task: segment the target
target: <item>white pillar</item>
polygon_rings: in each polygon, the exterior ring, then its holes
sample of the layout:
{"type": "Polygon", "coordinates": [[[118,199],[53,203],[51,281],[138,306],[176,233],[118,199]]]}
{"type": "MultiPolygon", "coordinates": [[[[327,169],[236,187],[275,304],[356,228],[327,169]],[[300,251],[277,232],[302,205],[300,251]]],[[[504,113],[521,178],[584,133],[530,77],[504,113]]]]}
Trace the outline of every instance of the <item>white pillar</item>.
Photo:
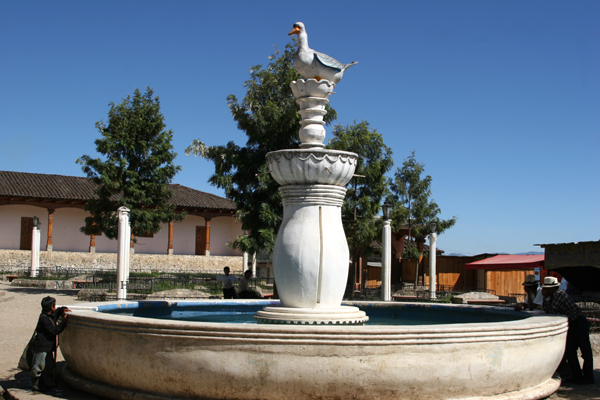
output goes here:
{"type": "Polygon", "coordinates": [[[430,236],[429,262],[430,278],[430,299],[436,299],[436,249],[437,233],[431,233],[430,236]]]}
{"type": "Polygon", "coordinates": [[[252,256],[252,277],[255,278],[257,277],[257,262],[256,251],[252,256]]]}
{"type": "Polygon", "coordinates": [[[118,231],[118,239],[119,243],[117,259],[117,300],[126,300],[127,294],[127,285],[129,277],[130,239],[131,241],[131,230],[129,222],[129,216],[130,210],[125,207],[120,207],[118,210],[118,218],[119,222],[118,231]]]}
{"type": "Polygon", "coordinates": [[[381,276],[382,286],[381,292],[383,301],[391,301],[391,220],[387,219],[383,219],[382,242],[382,257],[381,276]]]}
{"type": "Polygon", "coordinates": [[[30,277],[35,277],[38,275],[40,255],[40,230],[39,228],[40,226],[38,217],[34,217],[34,222],[32,232],[31,257],[31,264],[30,277]]]}
{"type": "Polygon", "coordinates": [[[243,269],[242,273],[243,273],[247,270],[248,266],[248,260],[249,256],[247,252],[243,252],[243,269]]]}

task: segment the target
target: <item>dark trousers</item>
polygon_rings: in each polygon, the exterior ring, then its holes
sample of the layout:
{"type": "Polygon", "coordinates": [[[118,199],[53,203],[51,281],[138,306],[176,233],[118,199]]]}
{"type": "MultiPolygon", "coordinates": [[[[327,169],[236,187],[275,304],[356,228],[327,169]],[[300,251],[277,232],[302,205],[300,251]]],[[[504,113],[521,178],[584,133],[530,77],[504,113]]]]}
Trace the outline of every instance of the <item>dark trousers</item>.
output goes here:
{"type": "Polygon", "coordinates": [[[238,297],[235,288],[232,287],[227,289],[223,288],[223,293],[224,299],[237,299],[238,297]]]}
{"type": "Polygon", "coordinates": [[[53,352],[40,352],[38,353],[34,353],[33,366],[31,370],[32,380],[32,388],[35,390],[46,390],[55,386],[55,360],[53,352]]]}
{"type": "Polygon", "coordinates": [[[589,335],[589,323],[586,318],[583,316],[574,321],[570,321],[567,336],[565,355],[568,365],[572,373],[572,378],[577,379],[582,377],[587,378],[593,378],[593,357],[589,335]],[[580,367],[577,350],[580,349],[584,360],[583,369],[580,367]]]}
{"type": "Polygon", "coordinates": [[[242,299],[258,299],[262,298],[258,293],[254,291],[247,290],[245,291],[241,291],[239,294],[239,298],[242,299]]]}

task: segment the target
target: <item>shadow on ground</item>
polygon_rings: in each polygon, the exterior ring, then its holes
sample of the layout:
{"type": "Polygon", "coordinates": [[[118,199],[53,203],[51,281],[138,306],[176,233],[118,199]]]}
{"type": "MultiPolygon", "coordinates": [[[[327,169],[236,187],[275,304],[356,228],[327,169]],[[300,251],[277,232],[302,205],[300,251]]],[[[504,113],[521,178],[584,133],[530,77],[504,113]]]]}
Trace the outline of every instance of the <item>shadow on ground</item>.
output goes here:
{"type": "MultiPolygon", "coordinates": [[[[563,382],[557,392],[556,392],[551,396],[546,399],[549,400],[558,400],[562,399],[569,400],[600,400],[600,369],[595,369],[594,372],[595,384],[585,385],[578,385],[563,382]]],[[[596,356],[594,362],[599,361],[600,357],[596,356]]]]}
{"type": "Polygon", "coordinates": [[[31,391],[31,377],[29,372],[22,371],[16,368],[12,371],[14,379],[4,380],[0,381],[0,386],[10,394],[4,394],[4,399],[16,399],[20,400],[37,399],[43,400],[48,399],[85,400],[103,400],[104,398],[94,395],[85,393],[74,389],[63,382],[60,376],[60,372],[66,365],[65,361],[57,363],[57,369],[58,375],[56,380],[57,387],[43,394],[31,391]]]}

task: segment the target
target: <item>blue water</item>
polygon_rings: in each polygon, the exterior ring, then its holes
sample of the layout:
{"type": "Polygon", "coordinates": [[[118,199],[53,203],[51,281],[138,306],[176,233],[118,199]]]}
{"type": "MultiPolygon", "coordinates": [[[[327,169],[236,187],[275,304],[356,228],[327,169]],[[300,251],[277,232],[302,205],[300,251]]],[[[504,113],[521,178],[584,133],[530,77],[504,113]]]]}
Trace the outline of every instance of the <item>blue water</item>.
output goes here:
{"type": "MultiPolygon", "coordinates": [[[[369,316],[369,320],[365,325],[417,325],[454,324],[509,321],[523,319],[528,317],[527,313],[518,313],[508,309],[500,309],[480,307],[451,307],[436,305],[427,305],[393,303],[382,306],[369,304],[351,304],[357,306],[369,316]]],[[[193,302],[178,305],[177,302],[150,301],[148,302],[130,303],[125,305],[113,304],[98,307],[98,311],[127,316],[172,320],[229,323],[255,323],[254,314],[266,306],[278,305],[279,301],[261,301],[257,303],[240,303],[232,301],[221,301],[207,303],[193,302]]]]}

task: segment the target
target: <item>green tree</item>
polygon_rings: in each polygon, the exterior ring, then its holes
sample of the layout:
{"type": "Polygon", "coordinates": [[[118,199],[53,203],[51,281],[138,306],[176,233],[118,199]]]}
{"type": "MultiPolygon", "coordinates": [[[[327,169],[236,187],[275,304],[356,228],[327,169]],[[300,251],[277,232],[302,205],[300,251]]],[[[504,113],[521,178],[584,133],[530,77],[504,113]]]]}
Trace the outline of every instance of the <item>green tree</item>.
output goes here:
{"type": "MultiPolygon", "coordinates": [[[[390,188],[393,195],[389,198],[393,206],[392,217],[394,230],[400,226],[409,224],[409,235],[415,239],[416,249],[412,248],[413,253],[402,256],[417,257],[420,262],[423,256],[423,244],[427,236],[431,233],[430,222],[436,222],[436,232],[440,234],[456,224],[456,217],[444,221],[438,217],[441,211],[439,207],[431,197],[431,187],[432,177],[428,175],[423,178],[421,177],[425,170],[423,164],[416,161],[414,150],[411,154],[403,163],[402,168],[397,169],[393,179],[390,179],[390,188]]],[[[417,265],[417,279],[419,262],[417,265]]]]}
{"type": "Polygon", "coordinates": [[[111,102],[108,117],[108,126],[101,121],[95,123],[102,137],[95,140],[96,149],[104,158],[93,158],[85,154],[77,160],[86,174],[98,185],[95,192],[96,198],[90,199],[85,208],[92,215],[85,219],[85,226],[80,230],[87,234],[98,234],[102,232],[109,238],[114,239],[118,237],[118,220],[116,212],[117,208],[124,206],[131,210],[130,219],[133,234],[157,233],[160,229],[160,223],[182,220],[186,215],[176,212],[175,205],[168,203],[173,194],[167,187],[181,167],[174,165],[175,154],[171,142],[173,134],[171,130],[165,130],[164,118],[160,111],[159,97],[153,98],[153,90],[148,88],[143,96],[137,88],[132,97],[128,95],[118,106],[111,102]]]}
{"type": "Polygon", "coordinates": [[[354,178],[346,185],[347,193],[342,208],[342,219],[352,259],[356,263],[360,257],[366,257],[372,250],[371,242],[381,236],[381,221],[374,217],[380,213],[382,201],[390,193],[385,175],[393,167],[392,150],[384,144],[382,136],[374,129],[370,128],[368,122],[364,121],[345,127],[338,125],[334,128],[333,137],[328,144],[328,148],[354,152],[359,155],[354,178]]]}
{"type": "MultiPolygon", "coordinates": [[[[268,152],[282,149],[297,148],[299,143],[298,132],[300,128],[298,108],[289,83],[302,78],[293,67],[292,59],[297,50],[289,43],[282,52],[276,49],[274,54],[269,57],[270,62],[265,69],[260,65],[253,66],[250,71],[250,79],[244,83],[246,95],[241,103],[234,95],[227,96],[228,105],[239,129],[247,134],[246,146],[240,146],[231,141],[225,145],[215,146],[206,146],[201,140],[194,140],[186,150],[186,154],[193,154],[212,161],[215,167],[215,172],[209,179],[210,183],[225,190],[226,196],[237,203],[237,217],[242,223],[242,228],[249,234],[240,236],[229,245],[251,253],[264,249],[270,252],[273,248],[283,211],[277,183],[270,177],[265,156],[268,152]]],[[[324,120],[329,124],[338,115],[332,108],[328,107],[324,120]]]]}

